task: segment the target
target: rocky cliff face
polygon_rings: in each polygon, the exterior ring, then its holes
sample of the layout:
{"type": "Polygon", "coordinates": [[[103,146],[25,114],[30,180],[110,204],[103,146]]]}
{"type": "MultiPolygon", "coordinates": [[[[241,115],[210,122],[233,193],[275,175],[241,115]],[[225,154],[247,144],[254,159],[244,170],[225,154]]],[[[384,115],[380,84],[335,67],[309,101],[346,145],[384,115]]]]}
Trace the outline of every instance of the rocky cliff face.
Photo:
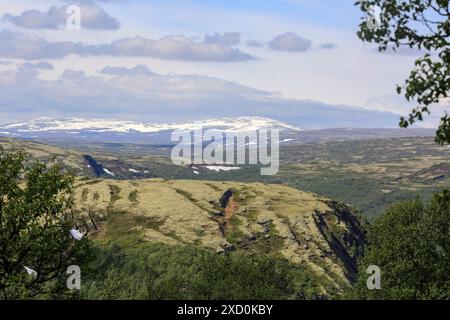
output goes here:
{"type": "Polygon", "coordinates": [[[357,259],[362,255],[364,246],[366,242],[365,231],[360,221],[355,215],[351,207],[334,201],[328,201],[327,203],[331,211],[323,212],[315,212],[313,216],[317,226],[320,232],[328,244],[334,255],[341,263],[344,269],[344,272],[348,280],[352,283],[356,280],[357,272],[357,259]],[[344,226],[340,229],[338,226],[344,226]]]}
{"type": "Polygon", "coordinates": [[[142,235],[144,240],[169,244],[195,244],[215,251],[219,254],[225,254],[237,250],[250,255],[259,255],[264,254],[285,257],[296,265],[307,267],[332,286],[338,289],[351,283],[355,277],[357,256],[361,254],[365,240],[363,228],[350,207],[318,196],[281,185],[267,185],[259,183],[220,182],[150,179],[128,181],[104,180],[80,181],[75,193],[76,212],[80,217],[80,227],[89,229],[92,237],[99,241],[115,241],[123,236],[142,235]]]}

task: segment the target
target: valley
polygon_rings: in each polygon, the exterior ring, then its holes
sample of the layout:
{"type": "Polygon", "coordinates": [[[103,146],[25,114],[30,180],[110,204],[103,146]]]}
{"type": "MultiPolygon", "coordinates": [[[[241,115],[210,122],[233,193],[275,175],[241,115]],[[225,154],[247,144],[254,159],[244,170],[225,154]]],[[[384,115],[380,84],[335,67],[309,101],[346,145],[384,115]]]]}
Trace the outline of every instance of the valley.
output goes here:
{"type": "Polygon", "coordinates": [[[365,134],[350,138],[333,140],[330,136],[327,141],[300,144],[296,143],[280,144],[280,172],[273,176],[261,176],[259,166],[208,166],[204,165],[190,166],[174,165],[169,157],[173,145],[154,145],[130,143],[82,143],[74,141],[36,141],[0,138],[0,145],[24,149],[36,160],[58,162],[81,177],[135,180],[152,178],[273,183],[286,185],[301,190],[316,193],[351,205],[366,219],[371,220],[377,216],[391,204],[397,201],[422,196],[425,200],[433,193],[450,186],[450,147],[436,145],[431,137],[375,138],[368,139],[365,134]]]}
{"type": "Polygon", "coordinates": [[[280,172],[274,176],[260,176],[258,167],[245,165],[236,167],[207,165],[186,166],[173,164],[170,159],[171,145],[153,145],[122,143],[81,143],[74,141],[41,141],[0,138],[0,146],[6,149],[24,150],[29,156],[28,165],[32,165],[36,160],[50,164],[59,163],[64,170],[77,176],[72,197],[76,228],[87,234],[99,249],[105,251],[100,256],[103,260],[118,249],[131,265],[140,255],[170,251],[177,260],[192,250],[204,250],[205,254],[234,258],[236,263],[246,257],[258,259],[264,257],[287,263],[290,269],[300,280],[292,280],[294,286],[301,286],[302,298],[320,299],[339,296],[355,282],[357,274],[357,262],[366,243],[366,221],[370,221],[395,202],[419,196],[426,199],[433,193],[450,186],[450,148],[436,145],[430,137],[349,139],[282,145],[280,149],[280,172]]]}

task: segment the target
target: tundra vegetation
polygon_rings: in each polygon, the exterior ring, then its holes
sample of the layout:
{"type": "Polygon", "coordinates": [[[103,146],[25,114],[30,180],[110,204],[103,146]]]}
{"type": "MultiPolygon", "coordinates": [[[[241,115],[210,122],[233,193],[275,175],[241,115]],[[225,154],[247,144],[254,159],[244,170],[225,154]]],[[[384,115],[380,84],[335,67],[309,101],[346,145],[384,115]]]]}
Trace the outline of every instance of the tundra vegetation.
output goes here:
{"type": "Polygon", "coordinates": [[[342,299],[347,298],[370,299],[449,299],[449,234],[450,197],[448,192],[436,194],[427,204],[417,200],[395,204],[371,224],[364,224],[351,207],[285,186],[254,183],[151,179],[134,181],[76,179],[58,166],[27,162],[25,153],[1,149],[0,154],[0,169],[2,182],[0,274],[2,299],[311,299],[342,299]],[[365,285],[367,264],[378,264],[382,271],[382,290],[369,291],[365,285]],[[66,287],[66,270],[69,265],[80,265],[82,272],[82,290],[69,291],[66,287]],[[80,241],[73,240],[68,231],[75,226],[88,234],[80,241]],[[29,274],[25,267],[33,269],[35,273],[29,274]]]}

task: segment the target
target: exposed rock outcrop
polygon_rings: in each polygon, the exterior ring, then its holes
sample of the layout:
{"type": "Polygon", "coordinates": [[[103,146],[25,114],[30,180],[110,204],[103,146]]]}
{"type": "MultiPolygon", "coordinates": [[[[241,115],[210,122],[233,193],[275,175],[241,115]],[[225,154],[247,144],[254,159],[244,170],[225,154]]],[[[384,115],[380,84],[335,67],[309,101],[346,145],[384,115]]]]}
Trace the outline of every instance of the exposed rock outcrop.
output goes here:
{"type": "Polygon", "coordinates": [[[326,212],[320,212],[316,211],[313,216],[316,224],[324,238],[328,243],[332,251],[337,257],[344,267],[346,276],[350,282],[355,282],[357,273],[357,260],[363,253],[363,249],[366,242],[366,238],[364,229],[361,224],[360,220],[356,217],[351,207],[334,201],[328,201],[327,203],[331,210],[326,212]],[[334,219],[337,219],[337,224],[329,222],[334,219]],[[346,226],[343,228],[338,226],[346,226]]]}

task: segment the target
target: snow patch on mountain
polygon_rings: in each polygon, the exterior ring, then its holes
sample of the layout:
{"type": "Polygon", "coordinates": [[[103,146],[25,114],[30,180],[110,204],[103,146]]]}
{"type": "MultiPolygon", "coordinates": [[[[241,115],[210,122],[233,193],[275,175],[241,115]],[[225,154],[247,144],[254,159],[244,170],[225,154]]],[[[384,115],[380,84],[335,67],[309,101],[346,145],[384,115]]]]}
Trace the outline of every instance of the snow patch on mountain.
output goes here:
{"type": "Polygon", "coordinates": [[[239,170],[242,168],[240,167],[219,166],[206,166],[207,169],[211,171],[217,171],[215,172],[226,171],[230,171],[239,170]]]}
{"type": "Polygon", "coordinates": [[[107,174],[113,176],[115,176],[115,174],[107,169],[105,168],[103,168],[103,171],[107,174]]]}
{"type": "MultiPolygon", "coordinates": [[[[44,117],[27,122],[8,124],[0,128],[5,134],[13,132],[21,133],[26,133],[55,132],[75,134],[82,132],[101,133],[155,133],[165,131],[180,130],[184,130],[188,131],[193,130],[194,126],[193,122],[185,123],[176,123],[158,124],[120,120],[94,119],[72,118],[56,118],[44,117]]],[[[294,131],[302,131],[297,127],[283,122],[268,118],[260,117],[236,117],[232,118],[213,119],[200,121],[196,125],[201,125],[205,128],[211,128],[219,130],[226,130],[235,132],[252,131],[260,129],[276,129],[294,131]]]]}

